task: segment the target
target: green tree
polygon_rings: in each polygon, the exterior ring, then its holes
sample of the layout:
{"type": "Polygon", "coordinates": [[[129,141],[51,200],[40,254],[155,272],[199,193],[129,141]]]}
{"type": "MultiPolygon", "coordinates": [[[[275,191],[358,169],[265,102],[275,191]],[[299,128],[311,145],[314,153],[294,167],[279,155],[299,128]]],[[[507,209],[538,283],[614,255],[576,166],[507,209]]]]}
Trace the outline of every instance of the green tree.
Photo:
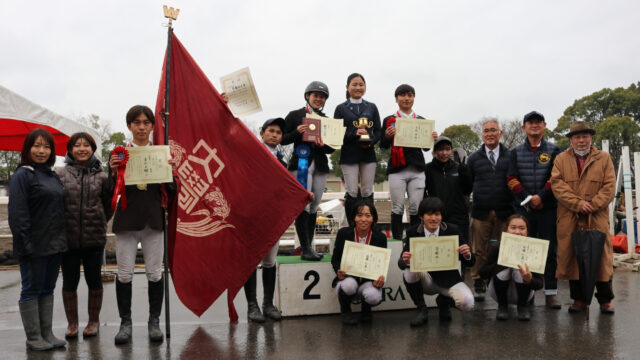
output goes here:
{"type": "Polygon", "coordinates": [[[127,140],[125,134],[122,132],[117,132],[113,133],[109,123],[104,121],[96,114],[92,114],[87,116],[82,116],[76,119],[76,121],[91,128],[97,132],[99,136],[99,139],[93,139],[97,142],[100,142],[102,146],[102,150],[101,154],[103,166],[107,169],[109,156],[110,152],[117,146],[124,146],[127,140]]]}
{"type": "Polygon", "coordinates": [[[449,137],[452,141],[454,148],[460,147],[464,149],[469,155],[478,149],[482,143],[480,138],[477,133],[472,130],[471,126],[467,125],[452,125],[447,127],[441,135],[449,137]]]}
{"type": "Polygon", "coordinates": [[[616,169],[622,153],[622,146],[629,146],[631,154],[636,151],[640,151],[640,126],[631,118],[627,116],[622,117],[612,116],[595,125],[595,129],[596,133],[593,140],[595,145],[599,148],[602,148],[602,140],[609,140],[609,151],[616,169]]]}
{"type": "Polygon", "coordinates": [[[14,151],[0,151],[0,182],[8,181],[11,175],[17,167],[20,161],[20,152],[14,151]]]}

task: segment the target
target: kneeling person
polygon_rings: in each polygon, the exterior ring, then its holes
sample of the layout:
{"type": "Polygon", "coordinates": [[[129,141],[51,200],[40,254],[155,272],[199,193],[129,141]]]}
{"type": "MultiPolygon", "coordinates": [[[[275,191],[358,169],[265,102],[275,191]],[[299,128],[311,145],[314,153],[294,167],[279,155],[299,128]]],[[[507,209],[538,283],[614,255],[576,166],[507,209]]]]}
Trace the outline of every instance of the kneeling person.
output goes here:
{"type": "Polygon", "coordinates": [[[412,255],[410,251],[410,238],[414,237],[447,236],[459,236],[459,259],[465,267],[472,267],[475,262],[475,257],[471,251],[466,239],[455,225],[443,222],[442,218],[445,211],[445,204],[438,197],[429,197],[422,201],[418,210],[418,215],[422,222],[408,229],[402,253],[398,263],[399,268],[403,271],[403,279],[406,287],[412,299],[418,310],[417,316],[411,320],[411,326],[421,326],[427,322],[427,309],[424,298],[424,294],[431,295],[438,295],[436,299],[438,306],[440,319],[444,321],[451,320],[450,306],[454,306],[463,311],[470,311],[474,305],[474,298],[471,291],[464,282],[458,270],[449,270],[425,272],[411,272],[409,268],[412,255]]]}
{"type": "Polygon", "coordinates": [[[375,281],[351,276],[346,274],[344,270],[340,268],[345,241],[354,241],[358,243],[385,248],[387,247],[387,238],[383,233],[372,228],[378,220],[377,210],[369,202],[361,201],[354,205],[348,220],[355,222],[355,227],[345,227],[340,229],[337,234],[331,262],[336,274],[332,285],[339,299],[342,316],[342,323],[354,326],[357,322],[351,312],[351,302],[358,294],[362,299],[361,322],[371,322],[371,307],[380,304],[382,300],[382,289],[385,279],[382,275],[375,281]]]}

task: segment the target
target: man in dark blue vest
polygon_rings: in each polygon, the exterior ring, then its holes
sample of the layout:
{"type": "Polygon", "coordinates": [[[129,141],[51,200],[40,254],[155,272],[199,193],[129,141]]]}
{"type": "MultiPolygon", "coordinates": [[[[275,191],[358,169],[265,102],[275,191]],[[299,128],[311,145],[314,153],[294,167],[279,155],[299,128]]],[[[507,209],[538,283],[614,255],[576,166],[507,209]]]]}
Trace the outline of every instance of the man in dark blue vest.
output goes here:
{"type": "Polygon", "coordinates": [[[560,152],[559,147],[552,143],[546,141],[543,137],[546,126],[545,118],[540,112],[532,111],[524,116],[522,129],[526,132],[527,136],[524,143],[517,146],[512,150],[511,161],[507,178],[509,187],[514,194],[514,205],[516,212],[527,217],[529,224],[529,236],[550,241],[545,271],[545,284],[546,306],[552,309],[560,309],[561,305],[557,298],[556,258],[557,254],[556,222],[557,202],[551,190],[550,178],[554,160],[560,152]]]}

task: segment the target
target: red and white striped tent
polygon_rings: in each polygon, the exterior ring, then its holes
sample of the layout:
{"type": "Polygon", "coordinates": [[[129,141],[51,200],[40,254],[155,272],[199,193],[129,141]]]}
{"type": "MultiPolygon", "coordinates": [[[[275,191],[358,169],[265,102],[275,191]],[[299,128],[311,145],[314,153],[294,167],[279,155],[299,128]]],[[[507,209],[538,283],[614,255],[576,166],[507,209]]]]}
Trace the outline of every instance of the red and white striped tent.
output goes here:
{"type": "Polygon", "coordinates": [[[66,118],[30,101],[23,97],[0,85],[0,150],[21,151],[25,137],[33,128],[43,128],[49,131],[53,135],[55,143],[56,154],[62,156],[66,155],[66,144],[71,134],[78,132],[86,132],[92,135],[96,141],[98,148],[95,153],[96,157],[100,157],[102,147],[99,134],[92,129],[77,122],[66,118]]]}

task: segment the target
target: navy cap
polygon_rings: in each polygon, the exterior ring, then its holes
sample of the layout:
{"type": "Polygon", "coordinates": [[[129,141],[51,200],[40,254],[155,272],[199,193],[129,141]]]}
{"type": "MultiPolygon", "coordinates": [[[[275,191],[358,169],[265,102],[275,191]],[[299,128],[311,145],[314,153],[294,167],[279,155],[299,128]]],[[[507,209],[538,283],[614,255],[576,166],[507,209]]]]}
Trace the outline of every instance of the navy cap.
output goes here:
{"type": "Polygon", "coordinates": [[[260,130],[264,131],[271,125],[276,125],[280,127],[282,132],[284,133],[285,131],[285,120],[281,118],[273,118],[266,121],[265,122],[260,130]]]}
{"type": "Polygon", "coordinates": [[[523,121],[523,125],[528,121],[533,119],[534,118],[538,118],[544,122],[545,122],[545,120],[544,116],[540,113],[536,111],[531,111],[524,116],[523,121]]]}

